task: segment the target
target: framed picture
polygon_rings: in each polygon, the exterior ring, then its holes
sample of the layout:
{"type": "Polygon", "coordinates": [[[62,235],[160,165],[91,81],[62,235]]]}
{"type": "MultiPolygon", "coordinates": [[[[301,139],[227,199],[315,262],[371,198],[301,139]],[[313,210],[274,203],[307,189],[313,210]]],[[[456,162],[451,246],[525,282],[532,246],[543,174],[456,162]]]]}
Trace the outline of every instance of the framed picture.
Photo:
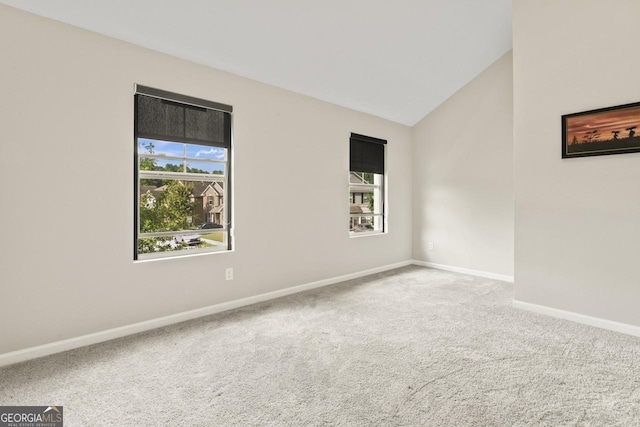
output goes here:
{"type": "Polygon", "coordinates": [[[577,113],[562,115],[562,158],[591,156],[640,152],[640,102],[577,113]]]}

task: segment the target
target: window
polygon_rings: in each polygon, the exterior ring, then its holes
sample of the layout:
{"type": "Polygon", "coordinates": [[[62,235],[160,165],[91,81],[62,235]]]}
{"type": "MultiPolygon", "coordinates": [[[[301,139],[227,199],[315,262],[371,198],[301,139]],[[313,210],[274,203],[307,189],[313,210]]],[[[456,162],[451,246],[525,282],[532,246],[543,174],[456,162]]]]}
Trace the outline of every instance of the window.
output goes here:
{"type": "Polygon", "coordinates": [[[135,234],[134,259],[138,260],[196,253],[231,250],[232,237],[230,196],[231,118],[232,107],[204,100],[137,85],[135,97],[135,234]],[[220,204],[214,203],[215,196],[219,198],[220,204]],[[226,203],[222,204],[223,196],[226,203]]]}
{"type": "Polygon", "coordinates": [[[349,184],[350,199],[349,228],[351,235],[358,235],[362,233],[375,233],[385,232],[385,193],[384,189],[385,179],[385,148],[387,141],[380,139],[352,133],[350,140],[350,161],[349,184]]]}

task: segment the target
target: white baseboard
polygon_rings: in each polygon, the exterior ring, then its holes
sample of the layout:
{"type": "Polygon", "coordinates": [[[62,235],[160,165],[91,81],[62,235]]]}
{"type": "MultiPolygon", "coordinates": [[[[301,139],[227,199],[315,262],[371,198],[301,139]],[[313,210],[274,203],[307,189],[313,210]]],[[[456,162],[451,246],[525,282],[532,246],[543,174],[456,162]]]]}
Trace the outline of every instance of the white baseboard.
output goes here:
{"type": "Polygon", "coordinates": [[[563,319],[604,329],[640,337],[640,326],[636,326],[624,323],[613,321],[572,312],[525,302],[513,299],[512,303],[513,307],[541,314],[563,319]]]}
{"type": "Polygon", "coordinates": [[[346,281],[353,279],[410,265],[413,261],[406,261],[397,263],[309,283],[214,305],[120,327],[77,337],[24,349],[6,353],[0,355],[0,367],[81,347],[114,339],[205,316],[249,305],[293,294],[346,281]]]}
{"type": "Polygon", "coordinates": [[[514,283],[514,276],[510,276],[482,271],[446,265],[429,262],[425,261],[413,260],[412,262],[413,264],[442,270],[454,272],[497,280],[514,283]]]}

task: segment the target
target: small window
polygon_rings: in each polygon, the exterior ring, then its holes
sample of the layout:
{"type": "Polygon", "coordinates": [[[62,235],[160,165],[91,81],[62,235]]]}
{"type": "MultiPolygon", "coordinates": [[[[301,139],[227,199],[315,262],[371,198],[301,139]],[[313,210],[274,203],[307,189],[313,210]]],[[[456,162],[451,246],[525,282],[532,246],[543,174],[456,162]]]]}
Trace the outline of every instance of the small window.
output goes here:
{"type": "Polygon", "coordinates": [[[363,233],[378,233],[385,232],[385,193],[384,189],[385,177],[385,154],[386,140],[360,135],[352,133],[350,140],[350,161],[349,184],[350,197],[349,228],[351,235],[359,235],[363,233]]]}
{"type": "Polygon", "coordinates": [[[231,107],[225,105],[137,85],[136,89],[135,148],[135,190],[136,198],[134,259],[138,260],[206,252],[226,251],[231,249],[231,208],[228,203],[215,205],[213,195],[228,195],[231,183],[230,175],[231,137],[231,107]]]}

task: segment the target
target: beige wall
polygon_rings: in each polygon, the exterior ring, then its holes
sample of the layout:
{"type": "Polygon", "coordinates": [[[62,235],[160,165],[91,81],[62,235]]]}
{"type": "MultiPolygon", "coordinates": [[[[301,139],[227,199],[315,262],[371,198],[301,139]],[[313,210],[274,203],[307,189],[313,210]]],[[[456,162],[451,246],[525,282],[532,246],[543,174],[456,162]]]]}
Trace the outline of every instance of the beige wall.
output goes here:
{"type": "Polygon", "coordinates": [[[561,115],[593,109],[640,101],[640,57],[637,53],[640,4],[637,0],[515,0],[513,5],[515,188],[515,298],[521,301],[640,326],[640,268],[640,153],[586,158],[561,159],[561,115]]]}
{"type": "Polygon", "coordinates": [[[512,167],[513,145],[512,98],[512,56],[510,51],[418,123],[413,129],[414,147],[413,165],[414,175],[414,230],[413,251],[415,259],[450,266],[509,276],[513,276],[513,179],[512,167]],[[427,242],[434,242],[434,250],[429,250],[427,242]]]}
{"type": "Polygon", "coordinates": [[[0,158],[2,243],[0,251],[0,353],[65,339],[236,299],[399,262],[411,259],[411,129],[400,125],[151,51],[0,5],[0,81],[3,154],[0,158]],[[139,263],[132,262],[133,234],[133,91],[135,83],[234,105],[234,135],[236,252],[139,263]],[[351,239],[348,236],[348,160],[350,131],[388,139],[389,234],[351,239]],[[234,267],[235,281],[224,281],[224,268],[234,267]]]}

